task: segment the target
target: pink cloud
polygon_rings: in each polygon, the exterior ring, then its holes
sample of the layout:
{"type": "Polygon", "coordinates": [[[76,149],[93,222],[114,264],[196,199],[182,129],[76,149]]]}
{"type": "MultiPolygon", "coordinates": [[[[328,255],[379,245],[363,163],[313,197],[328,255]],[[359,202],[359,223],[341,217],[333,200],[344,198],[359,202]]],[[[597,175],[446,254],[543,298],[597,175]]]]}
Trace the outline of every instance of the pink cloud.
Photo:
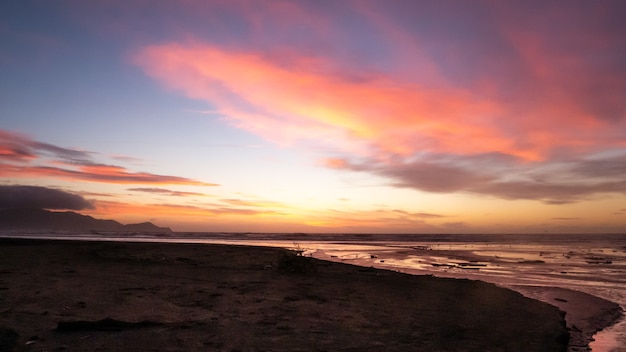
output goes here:
{"type": "MultiPolygon", "coordinates": [[[[527,4],[480,2],[469,5],[461,3],[378,2],[362,1],[334,7],[318,6],[311,12],[308,4],[290,5],[289,18],[311,23],[311,30],[301,35],[299,43],[279,35],[275,41],[257,37],[231,41],[186,39],[138,48],[132,60],[163,86],[193,99],[205,100],[234,125],[278,143],[312,143],[333,151],[334,157],[324,158],[323,165],[330,168],[372,173],[389,178],[391,185],[433,192],[464,192],[485,194],[507,199],[535,199],[557,205],[607,193],[623,194],[623,181],[608,164],[616,160],[622,166],[621,157],[606,156],[606,151],[619,151],[626,147],[626,79],[626,69],[621,58],[625,45],[619,34],[624,22],[616,15],[624,6],[615,1],[596,5],[579,4],[565,8],[562,2],[541,4],[540,11],[527,4]],[[346,23],[363,31],[357,35],[346,23]]],[[[263,36],[293,22],[280,22],[281,10],[270,6],[255,14],[248,1],[229,7],[263,36]]]]}
{"type": "Polygon", "coordinates": [[[45,166],[26,166],[0,165],[3,168],[0,171],[0,177],[47,177],[80,181],[119,184],[169,184],[186,185],[209,186],[217,186],[217,184],[207,183],[182,177],[162,175],[140,172],[132,172],[122,167],[105,165],[92,165],[80,166],[76,169],[45,166]]]}
{"type": "Polygon", "coordinates": [[[181,91],[191,98],[206,100],[214,104],[238,126],[262,135],[270,140],[320,140],[349,148],[350,143],[360,142],[391,153],[409,154],[417,150],[430,149],[461,153],[469,148],[459,146],[457,138],[465,138],[472,152],[500,149],[519,154],[531,153],[525,150],[511,150],[512,144],[489,125],[499,108],[495,105],[478,99],[467,92],[455,89],[430,89],[411,82],[395,81],[380,75],[371,75],[355,80],[332,70],[332,64],[321,58],[295,56],[278,60],[256,53],[227,51],[220,48],[202,44],[180,45],[176,43],[143,48],[134,59],[150,75],[172,88],[181,91]]]}
{"type": "Polygon", "coordinates": [[[613,131],[615,126],[592,114],[574,96],[553,94],[542,88],[546,95],[535,102],[508,102],[486,94],[452,86],[435,89],[412,82],[395,79],[379,74],[369,74],[356,81],[349,76],[332,70],[333,65],[322,58],[292,56],[278,60],[261,53],[234,51],[210,45],[195,43],[183,45],[171,43],[142,48],[134,59],[150,75],[169,87],[182,92],[192,98],[205,100],[212,103],[236,125],[261,135],[270,140],[315,140],[350,150],[356,143],[384,153],[407,155],[423,151],[466,155],[494,152],[509,154],[528,160],[546,159],[555,147],[577,150],[593,150],[603,146],[624,144],[613,131]],[[603,140],[598,140],[599,135],[609,136],[603,140]]]}

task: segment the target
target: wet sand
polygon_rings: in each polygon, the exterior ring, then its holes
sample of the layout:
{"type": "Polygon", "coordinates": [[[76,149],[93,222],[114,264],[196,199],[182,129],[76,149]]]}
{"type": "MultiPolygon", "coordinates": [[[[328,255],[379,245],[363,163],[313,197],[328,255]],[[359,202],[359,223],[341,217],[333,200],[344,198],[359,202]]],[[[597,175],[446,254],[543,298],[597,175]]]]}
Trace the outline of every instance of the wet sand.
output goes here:
{"type": "MultiPolygon", "coordinates": [[[[520,264],[515,262],[508,262],[475,254],[475,250],[432,250],[420,247],[416,248],[408,248],[402,247],[391,250],[372,247],[364,247],[359,250],[348,251],[320,249],[324,246],[318,246],[315,256],[341,262],[347,262],[362,266],[372,266],[400,271],[418,275],[431,275],[452,278],[465,278],[490,282],[502,287],[510,288],[528,297],[556,306],[565,313],[566,324],[571,337],[568,348],[568,352],[583,352],[591,350],[589,346],[597,332],[613,325],[624,318],[623,310],[619,304],[587,293],[565,288],[548,286],[549,280],[527,268],[524,273],[517,271],[520,264]],[[408,253],[414,258],[419,258],[419,263],[414,263],[415,259],[407,261],[408,253]],[[529,278],[529,272],[533,278],[529,278]]],[[[552,283],[554,285],[559,283],[554,276],[552,283]]],[[[528,262],[526,266],[541,265],[528,262]]]]}
{"type": "Polygon", "coordinates": [[[565,351],[568,335],[562,313],[555,307],[526,297],[516,292],[479,281],[418,276],[300,257],[285,256],[285,250],[273,248],[212,245],[15,240],[1,239],[0,247],[0,350],[42,351],[377,351],[565,351]]]}
{"type": "Polygon", "coordinates": [[[529,297],[554,305],[566,312],[566,322],[570,335],[570,341],[568,351],[573,352],[578,352],[589,351],[589,343],[593,340],[593,336],[596,332],[614,324],[618,320],[622,318],[622,312],[620,306],[613,302],[608,301],[598,297],[581,292],[572,290],[554,287],[530,286],[513,285],[511,288],[529,297]]]}

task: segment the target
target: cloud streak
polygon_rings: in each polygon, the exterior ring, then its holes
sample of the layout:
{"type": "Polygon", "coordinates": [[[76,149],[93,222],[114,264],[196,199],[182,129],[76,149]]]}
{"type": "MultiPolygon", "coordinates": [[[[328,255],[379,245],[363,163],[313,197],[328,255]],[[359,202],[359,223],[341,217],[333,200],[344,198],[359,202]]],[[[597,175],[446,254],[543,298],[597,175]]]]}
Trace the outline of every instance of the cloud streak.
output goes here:
{"type": "Polygon", "coordinates": [[[59,147],[54,145],[35,141],[23,135],[16,133],[3,130],[0,129],[0,161],[17,162],[27,162],[44,156],[62,160],[69,162],[79,162],[83,163],[91,160],[91,153],[84,151],[59,147]]]}
{"type": "Polygon", "coordinates": [[[161,175],[144,172],[134,172],[120,166],[95,163],[92,157],[94,153],[64,148],[49,144],[38,142],[21,135],[6,131],[0,130],[0,177],[12,177],[16,178],[31,177],[46,177],[79,181],[118,184],[185,185],[208,186],[216,186],[218,185],[176,176],[161,175]]]}
{"type": "Polygon", "coordinates": [[[222,206],[216,205],[188,205],[182,204],[160,203],[145,204],[139,203],[126,203],[100,200],[95,202],[98,211],[94,213],[105,214],[115,214],[136,215],[145,216],[147,213],[156,216],[199,218],[206,220],[206,216],[221,216],[225,217],[232,216],[256,216],[279,215],[276,211],[261,208],[255,209],[222,206]]]}
{"type": "Polygon", "coordinates": [[[549,204],[565,204],[593,198],[603,194],[626,194],[626,178],[617,170],[626,170],[626,154],[619,156],[554,163],[545,162],[525,163],[517,159],[497,154],[466,157],[443,155],[430,155],[411,161],[401,160],[393,162],[379,162],[375,160],[367,159],[356,162],[346,159],[332,158],[322,163],[334,169],[373,173],[388,178],[393,186],[407,188],[411,188],[434,193],[444,193],[461,192],[489,196],[511,200],[536,200],[549,204]]]}
{"type": "MultiPolygon", "coordinates": [[[[354,211],[340,210],[329,210],[318,216],[312,215],[304,221],[309,225],[324,228],[344,228],[345,231],[362,231],[366,228],[373,229],[384,229],[388,231],[413,232],[417,231],[424,232],[434,232],[441,231],[440,225],[435,224],[430,222],[444,219],[448,217],[447,215],[421,212],[411,212],[395,209],[391,210],[385,209],[377,209],[373,210],[354,211]]],[[[447,228],[444,222],[443,226],[447,228]]]]}
{"type": "Polygon", "coordinates": [[[192,196],[206,196],[204,193],[176,191],[167,189],[159,188],[130,188],[127,190],[131,191],[149,193],[163,195],[183,197],[192,196]]]}
{"type": "Polygon", "coordinates": [[[220,201],[226,204],[234,206],[245,207],[251,207],[274,208],[280,208],[285,206],[282,203],[267,201],[252,200],[233,199],[221,199],[220,201]]]}
{"type": "Polygon", "coordinates": [[[124,168],[119,166],[101,165],[85,165],[74,168],[65,168],[46,166],[25,166],[1,165],[2,169],[0,172],[0,177],[15,177],[19,178],[28,177],[46,177],[76,181],[118,184],[141,184],[164,185],[184,185],[207,186],[219,186],[216,184],[203,182],[182,177],[153,174],[144,172],[131,172],[124,168]]]}

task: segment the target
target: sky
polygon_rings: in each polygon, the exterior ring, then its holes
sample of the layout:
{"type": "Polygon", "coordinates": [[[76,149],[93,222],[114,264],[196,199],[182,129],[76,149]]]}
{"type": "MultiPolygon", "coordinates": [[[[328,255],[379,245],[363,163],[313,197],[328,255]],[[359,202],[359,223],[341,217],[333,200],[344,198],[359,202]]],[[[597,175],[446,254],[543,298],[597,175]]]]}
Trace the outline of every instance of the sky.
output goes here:
{"type": "Polygon", "coordinates": [[[496,1],[330,0],[302,1],[210,0],[150,1],[21,0],[0,3],[0,207],[8,208],[20,196],[56,211],[72,210],[87,215],[129,223],[149,221],[176,231],[394,233],[626,233],[626,29],[624,1],[496,1]]]}

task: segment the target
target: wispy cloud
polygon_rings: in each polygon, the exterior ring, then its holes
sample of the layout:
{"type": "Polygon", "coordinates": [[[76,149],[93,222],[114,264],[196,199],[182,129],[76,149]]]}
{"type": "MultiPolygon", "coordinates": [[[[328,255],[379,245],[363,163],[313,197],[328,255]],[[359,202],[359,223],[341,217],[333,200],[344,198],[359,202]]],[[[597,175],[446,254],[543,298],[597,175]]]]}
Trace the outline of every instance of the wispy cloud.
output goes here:
{"type": "Polygon", "coordinates": [[[226,204],[237,206],[248,207],[261,207],[265,208],[278,207],[284,207],[284,205],[280,203],[276,202],[268,201],[256,200],[232,199],[221,199],[220,201],[226,204]]]}
{"type": "Polygon", "coordinates": [[[77,191],[73,193],[80,195],[84,197],[116,197],[119,195],[112,193],[90,192],[91,191],[89,191],[77,191]]]}
{"type": "Polygon", "coordinates": [[[31,139],[24,135],[0,129],[0,161],[11,162],[27,162],[42,157],[49,157],[69,162],[78,162],[82,163],[89,162],[92,157],[92,153],[85,151],[60,147],[50,144],[38,142],[31,139]]]}
{"type": "Polygon", "coordinates": [[[177,191],[161,188],[128,188],[129,191],[141,192],[157,194],[163,195],[174,196],[184,196],[182,197],[191,196],[207,196],[203,193],[191,192],[177,191]]]}
{"type": "Polygon", "coordinates": [[[616,170],[626,170],[625,156],[564,161],[560,162],[540,162],[530,163],[499,154],[473,156],[427,155],[409,162],[404,159],[380,162],[376,160],[366,159],[357,163],[346,159],[332,158],[325,162],[329,167],[360,172],[368,172],[380,175],[390,179],[391,184],[397,187],[403,187],[438,193],[461,192],[485,195],[512,200],[521,199],[541,201],[548,204],[564,204],[592,198],[602,194],[626,194],[626,178],[616,170]]]}
{"type": "Polygon", "coordinates": [[[3,168],[0,171],[0,177],[46,177],[79,181],[118,184],[145,184],[166,185],[170,184],[183,185],[210,186],[217,186],[217,184],[208,183],[177,176],[171,176],[154,174],[142,172],[132,172],[120,166],[100,165],[85,165],[74,168],[63,168],[47,166],[26,166],[0,165],[3,168]]]}
{"type": "Polygon", "coordinates": [[[145,216],[145,214],[150,214],[153,216],[161,216],[191,218],[198,218],[202,219],[208,216],[253,216],[276,215],[276,211],[265,209],[245,209],[234,207],[199,205],[174,204],[166,203],[149,204],[139,203],[119,202],[98,200],[94,202],[97,208],[91,213],[108,214],[117,214],[145,216]]]}
{"type": "MultiPolygon", "coordinates": [[[[412,218],[429,219],[433,219],[446,217],[443,215],[430,213],[420,212],[410,212],[402,210],[396,209],[391,212],[395,213],[412,218]]],[[[380,210],[379,212],[385,212],[384,210],[380,210]]]]}
{"type": "Polygon", "coordinates": [[[398,232],[441,232],[446,226],[432,221],[437,221],[450,217],[443,214],[439,214],[419,212],[410,212],[396,209],[392,210],[386,209],[362,210],[342,210],[332,209],[315,214],[309,214],[304,221],[307,225],[314,226],[320,228],[342,228],[346,231],[364,231],[364,229],[369,229],[369,231],[398,232]]]}
{"type": "Polygon", "coordinates": [[[11,177],[15,178],[30,177],[47,177],[80,181],[119,184],[168,184],[206,186],[217,186],[217,184],[209,183],[182,177],[131,171],[122,166],[110,165],[96,163],[93,159],[94,153],[64,148],[49,144],[35,141],[25,136],[6,131],[0,130],[0,177],[11,177]]]}
{"type": "Polygon", "coordinates": [[[111,155],[111,158],[115,160],[117,160],[123,162],[135,164],[140,164],[144,161],[142,159],[130,156],[124,155],[111,155]]]}

